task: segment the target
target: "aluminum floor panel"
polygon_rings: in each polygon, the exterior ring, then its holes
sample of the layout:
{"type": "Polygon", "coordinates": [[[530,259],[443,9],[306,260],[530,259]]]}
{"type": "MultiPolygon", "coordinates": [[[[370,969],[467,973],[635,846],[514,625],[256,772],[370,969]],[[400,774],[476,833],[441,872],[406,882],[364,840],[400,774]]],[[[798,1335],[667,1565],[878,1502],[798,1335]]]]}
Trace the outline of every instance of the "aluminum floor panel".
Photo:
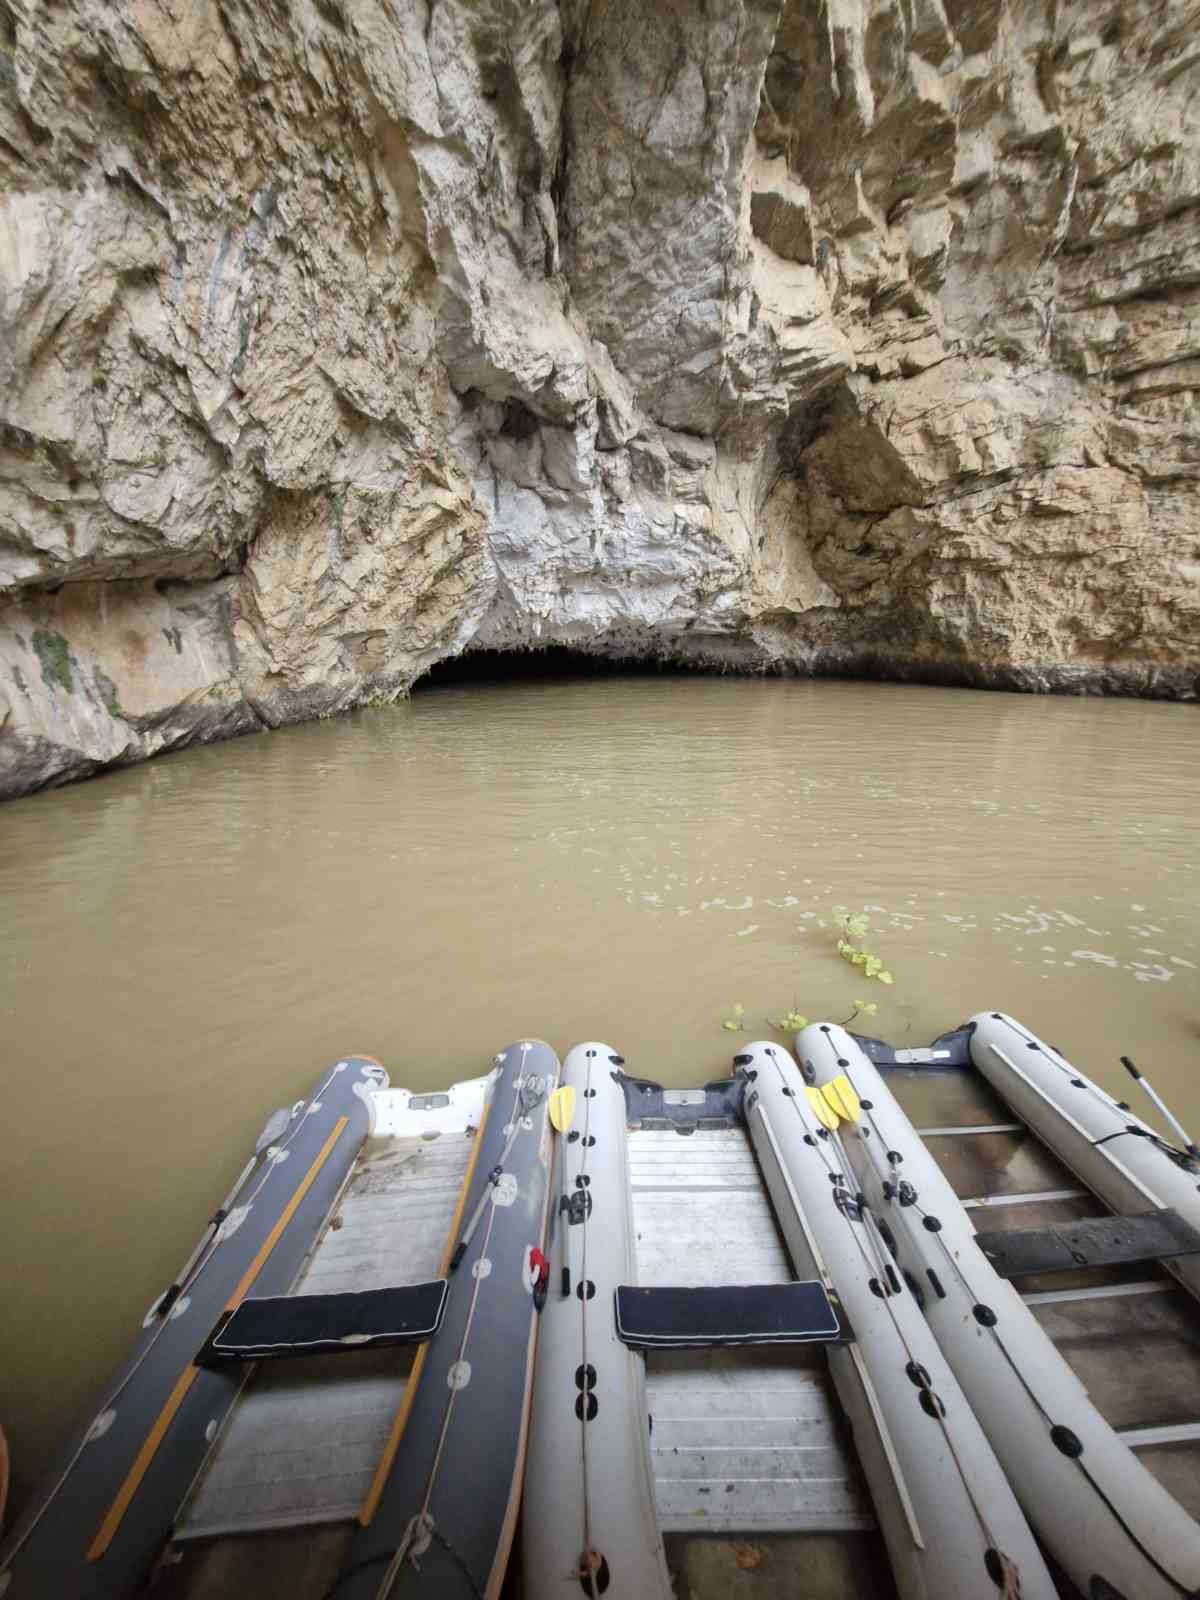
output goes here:
{"type": "MultiPolygon", "coordinates": [[[[652,1418],[651,1447],[659,1521],[664,1532],[843,1532],[873,1528],[874,1518],[839,1425],[837,1410],[821,1353],[774,1348],[649,1352],[646,1362],[648,1407],[652,1418]]],[[[639,1282],[647,1286],[788,1282],[794,1276],[747,1138],[740,1129],[712,1129],[685,1135],[663,1130],[633,1131],[630,1137],[630,1168],[639,1282]]]]}
{"type": "MultiPolygon", "coordinates": [[[[181,1518],[176,1535],[179,1541],[355,1518],[365,1498],[402,1397],[413,1351],[397,1349],[264,1363],[244,1391],[181,1518]]],[[[467,1135],[446,1135],[433,1142],[402,1141],[360,1163],[294,1292],[321,1293],[423,1282],[436,1276],[473,1143],[467,1135]]]]}

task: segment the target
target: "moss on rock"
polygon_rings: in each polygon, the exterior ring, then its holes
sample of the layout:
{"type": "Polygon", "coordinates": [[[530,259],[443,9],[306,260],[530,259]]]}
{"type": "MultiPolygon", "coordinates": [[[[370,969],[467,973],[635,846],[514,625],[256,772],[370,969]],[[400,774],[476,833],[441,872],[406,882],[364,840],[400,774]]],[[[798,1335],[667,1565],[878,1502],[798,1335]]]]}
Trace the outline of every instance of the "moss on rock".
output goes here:
{"type": "Polygon", "coordinates": [[[44,629],[35,629],[32,636],[32,647],[38,658],[44,682],[53,692],[59,687],[69,693],[73,691],[74,686],[69,646],[65,637],[59,633],[44,629]]]}

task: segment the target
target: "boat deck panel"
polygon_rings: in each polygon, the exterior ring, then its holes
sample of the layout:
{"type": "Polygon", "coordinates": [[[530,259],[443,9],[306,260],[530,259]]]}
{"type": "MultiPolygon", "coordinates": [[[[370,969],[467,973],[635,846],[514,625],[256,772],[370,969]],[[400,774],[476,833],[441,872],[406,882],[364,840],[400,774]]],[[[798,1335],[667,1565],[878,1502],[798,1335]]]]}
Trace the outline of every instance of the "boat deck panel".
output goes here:
{"type": "Polygon", "coordinates": [[[1191,1297],[1181,1291],[1134,1297],[1110,1297],[1032,1306],[1035,1316],[1086,1387],[1094,1404],[1109,1423],[1118,1428],[1155,1427],[1200,1419],[1200,1347],[1191,1297]]]}
{"type": "Polygon", "coordinates": [[[634,1213],[638,1239],[639,1282],[649,1286],[701,1287],[739,1283],[783,1283],[794,1277],[787,1254],[771,1219],[770,1232],[761,1224],[766,1204],[764,1193],[735,1192],[704,1194],[680,1188],[674,1195],[634,1193],[634,1213]],[[693,1232],[721,1246],[703,1253],[692,1249],[693,1232]]]}
{"type": "Polygon", "coordinates": [[[155,1600],[279,1600],[321,1600],[334,1593],[340,1571],[344,1568],[354,1531],[353,1524],[341,1523],[260,1533],[250,1538],[219,1538],[188,1545],[182,1559],[160,1568],[151,1591],[155,1600]]]}
{"type": "Polygon", "coordinates": [[[398,1149],[367,1159],[355,1174],[331,1224],[320,1241],[297,1292],[332,1293],[379,1288],[436,1279],[473,1140],[461,1133],[431,1141],[397,1140],[398,1149]]]}
{"type": "Polygon", "coordinates": [[[1012,1111],[977,1073],[960,1071],[924,1071],[920,1068],[886,1069],[884,1076],[886,1082],[916,1127],[964,1126],[1015,1121],[1012,1111]]]}
{"type": "Polygon", "coordinates": [[[858,1533],[846,1535],[812,1533],[803,1537],[756,1536],[751,1540],[729,1536],[666,1535],[665,1547],[677,1594],[690,1600],[777,1600],[781,1597],[802,1597],[806,1600],[896,1600],[896,1592],[881,1535],[858,1533]]]}
{"type": "MultiPolygon", "coordinates": [[[[822,1351],[769,1348],[649,1352],[646,1357],[647,1403],[652,1418],[651,1447],[660,1525],[665,1532],[842,1532],[872,1528],[875,1521],[840,1424],[822,1351]]],[[[639,1283],[649,1287],[788,1282],[795,1278],[747,1137],[738,1127],[679,1133],[672,1130],[636,1130],[629,1135],[629,1157],[639,1283]]]]}
{"type": "MultiPolygon", "coordinates": [[[[187,1542],[220,1534],[282,1529],[354,1518],[364,1501],[404,1391],[413,1351],[400,1348],[270,1363],[259,1368],[243,1394],[178,1525],[177,1539],[187,1542]]],[[[474,1141],[465,1134],[453,1134],[431,1141],[389,1141],[381,1150],[365,1152],[293,1292],[333,1293],[421,1282],[436,1278],[474,1141]]]]}
{"type": "Polygon", "coordinates": [[[1194,1519],[1200,1520],[1200,1444],[1194,1442],[1184,1445],[1160,1445],[1137,1450],[1142,1462],[1194,1519]]]}
{"type": "Polygon", "coordinates": [[[784,1364],[775,1351],[713,1350],[653,1354],[648,1360],[647,1400],[652,1419],[651,1448],[660,1526],[667,1532],[851,1531],[873,1527],[874,1520],[850,1461],[824,1370],[784,1364]]]}
{"type": "Polygon", "coordinates": [[[1050,1191],[1079,1185],[1052,1154],[1031,1135],[1023,1132],[996,1132],[967,1137],[934,1135],[925,1139],[930,1153],[960,1197],[995,1197],[1050,1191]]]}
{"type": "Polygon", "coordinates": [[[234,1411],[208,1469],[178,1531],[181,1540],[350,1519],[358,1515],[386,1443],[391,1422],[403,1394],[406,1379],[396,1371],[399,1352],[393,1350],[274,1363],[262,1373],[234,1411]]]}
{"type": "MultiPolygon", "coordinates": [[[[815,1600],[870,1594],[881,1600],[894,1594],[877,1532],[866,1497],[819,1348],[651,1352],[645,1364],[656,1492],[672,1570],[690,1600],[801,1591],[815,1600]]],[[[327,1591],[349,1528],[328,1519],[353,1517],[401,1395],[411,1351],[395,1350],[266,1366],[237,1408],[187,1514],[184,1537],[250,1528],[283,1530],[253,1540],[221,1538],[190,1544],[188,1561],[168,1574],[167,1600],[210,1600],[230,1592],[314,1600],[327,1591]]],[[[687,1135],[661,1127],[630,1134],[630,1167],[640,1282],[653,1286],[785,1282],[793,1276],[749,1143],[740,1129],[703,1128],[687,1135]]],[[[1038,1316],[1111,1422],[1131,1430],[1175,1425],[1200,1415],[1200,1355],[1192,1302],[1144,1265],[1037,1276],[1020,1281],[1038,1316]]],[[[379,1151],[357,1171],[298,1288],[324,1292],[417,1281],[434,1275],[471,1146],[466,1138],[379,1151]]],[[[975,1074],[897,1071],[887,1079],[916,1124],[956,1132],[930,1136],[931,1149],[962,1197],[992,1200],[971,1214],[979,1229],[1026,1228],[1098,1214],[1095,1198],[1021,1203],[1016,1195],[1078,1188],[1078,1181],[1025,1133],[995,1128],[1012,1116],[975,1074]],[[987,1133],[957,1132],[991,1124],[987,1133]]],[[[1139,1457],[1193,1515],[1200,1517],[1200,1440],[1137,1444],[1139,1457]]]]}

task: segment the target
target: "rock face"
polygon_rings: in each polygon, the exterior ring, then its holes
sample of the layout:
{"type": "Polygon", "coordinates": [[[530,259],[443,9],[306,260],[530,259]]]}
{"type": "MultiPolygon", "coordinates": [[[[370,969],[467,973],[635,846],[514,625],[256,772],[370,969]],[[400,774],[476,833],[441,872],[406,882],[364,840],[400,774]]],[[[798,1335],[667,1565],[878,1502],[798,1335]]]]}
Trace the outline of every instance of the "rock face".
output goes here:
{"type": "Polygon", "coordinates": [[[165,748],[391,698],[455,651],[551,644],[753,669],[850,670],[988,684],[1195,696],[1200,673],[1200,7],[1183,0],[527,0],[0,0],[0,792],[16,793],[165,748]]]}

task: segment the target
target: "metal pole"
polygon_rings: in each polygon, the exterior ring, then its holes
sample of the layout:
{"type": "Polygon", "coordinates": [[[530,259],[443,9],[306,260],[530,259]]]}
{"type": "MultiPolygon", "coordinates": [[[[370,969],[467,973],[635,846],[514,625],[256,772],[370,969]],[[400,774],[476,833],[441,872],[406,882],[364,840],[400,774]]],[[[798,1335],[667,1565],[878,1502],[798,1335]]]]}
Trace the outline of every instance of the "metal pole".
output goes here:
{"type": "Polygon", "coordinates": [[[1161,1098],[1137,1068],[1128,1056],[1121,1056],[1121,1062],[1150,1098],[1178,1136],[1182,1140],[1188,1154],[1195,1158],[1200,1158],[1200,1148],[1192,1141],[1184,1128],[1171,1112],[1161,1098]]]}

